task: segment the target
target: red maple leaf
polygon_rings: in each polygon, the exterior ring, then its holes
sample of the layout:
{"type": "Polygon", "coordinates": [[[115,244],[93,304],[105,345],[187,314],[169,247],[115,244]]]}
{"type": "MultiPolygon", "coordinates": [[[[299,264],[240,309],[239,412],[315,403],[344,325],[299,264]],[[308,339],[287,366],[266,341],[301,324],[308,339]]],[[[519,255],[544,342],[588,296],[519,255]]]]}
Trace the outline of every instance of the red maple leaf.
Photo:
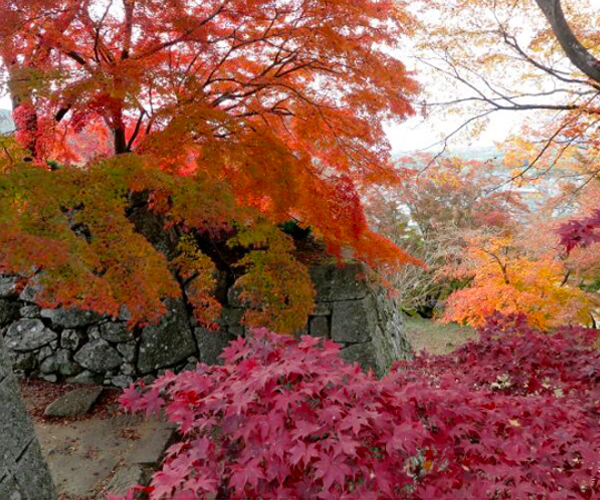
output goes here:
{"type": "Polygon", "coordinates": [[[319,459],[315,464],[315,477],[318,479],[322,479],[324,491],[329,491],[332,485],[336,483],[340,485],[343,489],[346,483],[346,480],[350,478],[352,474],[351,468],[347,465],[345,457],[340,455],[331,456],[322,454],[319,459]]]}

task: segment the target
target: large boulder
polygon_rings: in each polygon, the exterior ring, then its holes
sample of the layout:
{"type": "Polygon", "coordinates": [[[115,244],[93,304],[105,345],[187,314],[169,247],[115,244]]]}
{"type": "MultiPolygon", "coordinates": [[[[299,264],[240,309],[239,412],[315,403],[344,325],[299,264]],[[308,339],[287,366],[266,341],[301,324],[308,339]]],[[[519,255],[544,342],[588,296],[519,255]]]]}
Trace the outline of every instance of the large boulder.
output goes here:
{"type": "Polygon", "coordinates": [[[0,335],[0,484],[0,500],[56,500],[56,492],[47,466],[43,459],[34,429],[22,400],[17,384],[12,374],[9,363],[4,350],[2,338],[0,335]]]}
{"type": "Polygon", "coordinates": [[[186,309],[181,300],[168,300],[166,304],[169,312],[160,320],[159,324],[146,326],[142,332],[137,364],[139,372],[145,374],[164,368],[171,367],[185,360],[190,356],[197,354],[197,346],[194,339],[186,309]]]}
{"type": "Polygon", "coordinates": [[[104,340],[98,339],[85,344],[74,356],[75,361],[85,368],[96,373],[103,373],[114,369],[121,365],[123,360],[120,354],[104,340]]]}
{"type": "Polygon", "coordinates": [[[38,319],[23,319],[11,324],[7,331],[6,338],[6,344],[7,348],[17,351],[32,351],[48,344],[58,338],[58,335],[53,331],[45,327],[42,321],[38,319]]]}

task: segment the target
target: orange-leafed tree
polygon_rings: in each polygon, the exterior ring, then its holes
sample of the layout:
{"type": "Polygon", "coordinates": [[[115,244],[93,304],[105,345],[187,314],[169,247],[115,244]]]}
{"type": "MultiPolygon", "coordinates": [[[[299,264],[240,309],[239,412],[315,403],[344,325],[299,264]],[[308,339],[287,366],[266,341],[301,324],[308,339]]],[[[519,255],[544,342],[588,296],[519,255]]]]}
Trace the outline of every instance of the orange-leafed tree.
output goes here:
{"type": "Polygon", "coordinates": [[[520,194],[512,190],[495,190],[503,181],[494,162],[485,162],[454,157],[436,157],[426,154],[415,155],[397,160],[397,167],[404,177],[404,182],[395,189],[372,190],[367,200],[367,212],[374,228],[400,245],[425,263],[427,267],[405,266],[393,272],[391,280],[398,292],[400,306],[409,314],[416,313],[424,317],[432,317],[439,305],[453,290],[464,285],[464,280],[439,272],[441,268],[455,267],[464,261],[465,234],[484,231],[490,236],[505,233],[516,227],[518,217],[527,213],[528,209],[520,194]]]}
{"type": "Polygon", "coordinates": [[[238,282],[255,304],[259,294],[265,302],[250,318],[273,323],[281,331],[297,328],[310,309],[311,292],[306,270],[293,259],[293,241],[277,227],[290,219],[312,231],[334,255],[349,247],[356,257],[374,265],[390,265],[415,260],[369,229],[360,202],[362,189],[375,183],[398,183],[382,125],[385,120],[401,120],[412,113],[410,101],[418,86],[400,60],[393,56],[400,40],[413,28],[404,3],[388,0],[127,0],[108,2],[97,0],[0,0],[0,53],[14,107],[19,153],[5,146],[0,173],[0,269],[30,278],[33,272],[45,283],[38,300],[53,306],[83,306],[114,315],[122,304],[130,310],[133,322],[149,320],[164,311],[161,300],[186,288],[202,319],[211,319],[218,308],[211,296],[216,266],[242,267],[246,277],[238,282]],[[179,242],[175,250],[160,252],[131,218],[140,202],[164,223],[165,232],[179,242]]]}
{"type": "Polygon", "coordinates": [[[482,326],[490,315],[497,312],[507,315],[518,314],[525,316],[531,325],[543,330],[566,324],[588,324],[594,319],[591,315],[598,303],[597,297],[589,294],[574,283],[568,283],[568,267],[551,247],[540,253],[535,253],[526,241],[520,240],[514,235],[494,236],[479,234],[466,238],[465,259],[458,265],[442,271],[451,276],[471,279],[469,286],[454,292],[448,298],[442,321],[465,323],[475,326],[482,326]]]}

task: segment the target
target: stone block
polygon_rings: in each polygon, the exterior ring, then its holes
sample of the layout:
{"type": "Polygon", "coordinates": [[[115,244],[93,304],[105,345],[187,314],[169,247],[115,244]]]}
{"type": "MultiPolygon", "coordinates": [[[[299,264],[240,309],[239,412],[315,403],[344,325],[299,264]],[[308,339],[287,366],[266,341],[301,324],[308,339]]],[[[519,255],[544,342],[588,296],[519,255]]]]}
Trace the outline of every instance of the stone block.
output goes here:
{"type": "Polygon", "coordinates": [[[82,340],[82,335],[75,330],[71,329],[65,329],[61,335],[61,347],[75,351],[79,347],[82,340]]]}
{"type": "Polygon", "coordinates": [[[126,388],[135,381],[133,377],[129,375],[121,374],[110,378],[110,385],[121,388],[126,388]]]}
{"type": "Polygon", "coordinates": [[[339,266],[332,264],[312,267],[308,269],[317,294],[316,302],[330,302],[344,300],[354,300],[361,299],[367,296],[369,289],[369,285],[365,278],[367,271],[366,267],[361,264],[350,264],[343,266],[339,266]]]}
{"type": "Polygon", "coordinates": [[[84,345],[74,356],[75,361],[85,368],[93,372],[99,373],[103,373],[116,368],[124,361],[119,353],[105,341],[101,340],[94,340],[84,345]]]}
{"type": "Polygon", "coordinates": [[[48,405],[45,410],[44,415],[50,417],[73,417],[86,414],[91,408],[104,390],[100,387],[90,387],[73,390],[67,393],[48,405]]]}
{"type": "Polygon", "coordinates": [[[73,361],[71,352],[67,349],[60,349],[55,353],[55,358],[57,369],[61,375],[68,376],[72,376],[76,375],[82,371],[81,366],[77,363],[73,361]]]}
{"type": "Polygon", "coordinates": [[[92,311],[72,308],[60,308],[56,309],[42,309],[40,314],[42,318],[46,318],[50,320],[53,325],[69,329],[87,326],[96,323],[101,320],[101,316],[92,311]]]}
{"type": "Polygon", "coordinates": [[[196,328],[194,332],[199,351],[199,361],[208,365],[220,365],[224,363],[219,357],[223,350],[231,341],[235,339],[235,336],[227,332],[217,331],[213,331],[202,328],[196,328]]]}
{"type": "Polygon", "coordinates": [[[137,363],[138,370],[144,375],[158,369],[173,366],[180,362],[197,353],[197,347],[190,327],[186,309],[182,301],[176,300],[168,300],[167,305],[169,312],[160,321],[158,325],[150,325],[145,327],[142,332],[137,363]]]}
{"type": "Polygon", "coordinates": [[[72,384],[84,384],[82,385],[95,384],[101,382],[101,376],[90,371],[86,370],[74,376],[66,379],[66,382],[72,384]]]}
{"type": "Polygon", "coordinates": [[[126,361],[132,363],[135,361],[135,358],[137,343],[135,341],[119,344],[116,346],[117,350],[123,357],[126,361]]]}
{"type": "Polygon", "coordinates": [[[374,302],[370,296],[362,300],[342,301],[338,301],[333,304],[333,310],[331,320],[331,338],[337,342],[350,343],[365,342],[370,340],[372,331],[377,324],[377,315],[374,302]]]}
{"type": "Polygon", "coordinates": [[[110,342],[116,343],[120,343],[127,342],[134,339],[134,335],[133,331],[127,328],[126,324],[123,323],[107,322],[100,325],[99,329],[99,333],[100,337],[110,342]]]}
{"type": "Polygon", "coordinates": [[[6,347],[13,350],[20,351],[32,351],[50,343],[58,338],[57,334],[51,330],[45,327],[41,320],[37,319],[22,319],[12,324],[11,324],[7,331],[6,338],[6,347]]]}
{"type": "Polygon", "coordinates": [[[135,372],[135,368],[132,364],[128,363],[123,363],[120,368],[120,372],[125,375],[133,375],[135,372]]]}
{"type": "Polygon", "coordinates": [[[56,361],[54,356],[53,356],[46,358],[40,365],[40,371],[44,374],[49,374],[54,372],[57,370],[57,366],[56,361]]]}
{"type": "Polygon", "coordinates": [[[94,325],[87,328],[87,335],[90,341],[91,340],[99,340],[101,339],[100,334],[100,329],[98,325],[94,325]]]}
{"type": "Polygon", "coordinates": [[[329,323],[328,317],[324,316],[315,316],[310,319],[309,324],[309,333],[311,336],[323,338],[330,338],[330,334],[329,323]]]}
{"type": "Polygon", "coordinates": [[[41,348],[37,356],[39,361],[41,362],[47,358],[53,355],[54,352],[52,348],[48,345],[41,348]]]}

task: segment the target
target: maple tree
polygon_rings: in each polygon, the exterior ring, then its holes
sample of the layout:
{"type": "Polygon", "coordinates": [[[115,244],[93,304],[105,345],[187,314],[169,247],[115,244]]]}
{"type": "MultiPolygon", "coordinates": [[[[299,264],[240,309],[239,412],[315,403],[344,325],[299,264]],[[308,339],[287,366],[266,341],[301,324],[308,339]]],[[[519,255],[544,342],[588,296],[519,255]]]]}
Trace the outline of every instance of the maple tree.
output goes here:
{"type": "Polygon", "coordinates": [[[377,190],[371,193],[367,206],[373,227],[401,245],[428,265],[426,269],[409,267],[397,271],[390,280],[398,290],[398,302],[406,312],[440,320],[481,326],[493,312],[525,314],[538,329],[573,323],[595,325],[599,301],[597,295],[600,272],[597,246],[583,245],[571,252],[564,252],[557,236],[557,231],[567,238],[574,228],[584,232],[589,244],[595,241],[593,222],[597,200],[597,183],[590,183],[574,197],[570,185],[554,185],[555,193],[544,191],[544,186],[527,185],[527,190],[505,185],[507,175],[499,161],[468,160],[459,157],[422,155],[398,159],[398,169],[406,179],[400,188],[377,190]],[[581,222],[568,222],[570,215],[564,215],[566,198],[572,200],[567,213],[580,213],[581,222]]]}
{"type": "Polygon", "coordinates": [[[403,3],[386,0],[244,0],[195,2],[191,0],[126,0],[108,3],[97,0],[1,0],[0,9],[1,57],[13,103],[19,152],[14,144],[4,149],[0,162],[0,270],[32,278],[32,268],[45,288],[37,297],[45,306],[80,306],[115,315],[120,305],[128,308],[132,322],[152,320],[165,311],[160,301],[195,281],[187,298],[205,320],[213,319],[219,306],[211,298],[215,267],[230,272],[236,265],[249,272],[238,283],[244,299],[259,308],[245,318],[250,323],[269,321],[271,327],[290,332],[301,325],[311,306],[312,289],[305,268],[294,260],[292,239],[277,227],[291,218],[322,240],[334,256],[351,247],[356,257],[378,267],[416,261],[385,238],[369,230],[360,201],[360,191],[374,183],[397,183],[382,125],[384,120],[400,120],[413,113],[410,102],[418,87],[402,62],[390,54],[413,25],[403,3]],[[158,216],[183,244],[169,256],[157,251],[129,217],[138,200],[144,199],[150,213],[158,216]],[[239,256],[241,246],[247,248],[245,257],[239,256]]]}
{"type": "Polygon", "coordinates": [[[444,149],[464,132],[475,136],[482,131],[493,116],[512,112],[524,117],[523,126],[516,126],[503,148],[511,151],[505,158],[514,170],[512,180],[521,182],[534,180],[584,152],[586,158],[579,158],[581,184],[598,175],[598,99],[600,84],[598,41],[598,9],[594,2],[587,0],[521,0],[517,1],[485,0],[448,2],[435,0],[417,3],[417,16],[428,31],[418,30],[417,57],[416,67],[422,72],[430,72],[432,78],[444,78],[444,88],[431,85],[432,94],[425,101],[431,120],[449,113],[459,113],[465,118],[441,140],[444,149]]]}
{"type": "Polygon", "coordinates": [[[527,213],[528,209],[518,191],[506,189],[501,191],[492,189],[502,182],[494,163],[463,159],[458,157],[436,157],[426,154],[417,154],[412,156],[397,159],[397,168],[405,180],[400,186],[390,189],[373,189],[367,200],[367,212],[373,228],[394,241],[426,263],[427,268],[408,266],[395,271],[391,280],[398,292],[398,299],[403,309],[410,313],[415,312],[424,317],[432,317],[437,303],[444,300],[453,290],[465,286],[466,282],[460,277],[440,272],[442,268],[452,265],[456,266],[464,260],[465,235],[484,230],[489,235],[500,234],[517,226],[517,218],[527,213]]]}
{"type": "Polygon", "coordinates": [[[453,321],[478,326],[484,325],[488,317],[497,311],[506,314],[523,314],[535,328],[545,329],[563,324],[588,324],[592,319],[591,314],[597,304],[597,297],[592,296],[577,286],[567,283],[567,267],[551,249],[539,254],[532,253],[526,242],[520,243],[513,235],[497,236],[482,234],[466,238],[465,259],[458,265],[440,271],[458,277],[469,277],[471,281],[467,287],[453,292],[448,298],[442,321],[453,321]]]}
{"type": "Polygon", "coordinates": [[[444,86],[428,85],[424,103],[428,120],[446,119],[449,114],[459,113],[464,119],[440,141],[442,151],[433,158],[443,158],[451,141],[463,136],[475,137],[482,132],[493,115],[511,112],[527,117],[522,126],[515,127],[507,141],[498,147],[505,171],[491,191],[511,190],[536,191],[539,197],[533,214],[514,222],[508,239],[498,246],[495,230],[470,235],[465,264],[453,263],[443,275],[475,280],[449,297],[445,319],[481,324],[493,310],[525,312],[540,327],[575,321],[594,324],[597,297],[589,294],[598,290],[597,247],[580,245],[576,252],[565,255],[558,247],[554,233],[560,223],[565,224],[559,231],[565,248],[572,249],[577,240],[594,242],[596,232],[593,215],[597,209],[598,157],[598,100],[600,80],[597,40],[599,13],[595,4],[586,0],[522,0],[515,2],[488,0],[448,2],[415,2],[421,29],[417,33],[415,68],[437,80],[443,76],[444,86]],[[577,213],[572,206],[587,199],[596,203],[577,214],[577,220],[567,224],[564,213],[577,213]],[[540,234],[527,230],[526,224],[533,224],[540,234]],[[544,218],[552,219],[552,224],[545,226],[541,223],[544,218]],[[545,242],[545,249],[535,241],[536,237],[545,242]],[[504,266],[515,275],[507,277],[504,266]]]}
{"type": "MultiPolygon", "coordinates": [[[[160,471],[154,474],[149,487],[141,488],[151,499],[228,497],[261,498],[449,498],[596,498],[600,484],[597,450],[600,440],[598,421],[598,377],[600,350],[590,347],[598,333],[580,328],[562,328],[550,335],[525,327],[518,318],[493,318],[477,340],[446,356],[419,355],[414,361],[401,362],[381,381],[341,361],[337,344],[310,337],[295,340],[259,330],[251,338],[235,340],[224,353],[225,366],[198,365],[197,369],[177,375],[168,373],[149,386],[131,386],[120,399],[126,409],[154,414],[164,408],[169,419],[177,424],[182,440],[170,447],[160,471]]],[[[133,500],[136,489],[125,497],[133,500]]]]}

